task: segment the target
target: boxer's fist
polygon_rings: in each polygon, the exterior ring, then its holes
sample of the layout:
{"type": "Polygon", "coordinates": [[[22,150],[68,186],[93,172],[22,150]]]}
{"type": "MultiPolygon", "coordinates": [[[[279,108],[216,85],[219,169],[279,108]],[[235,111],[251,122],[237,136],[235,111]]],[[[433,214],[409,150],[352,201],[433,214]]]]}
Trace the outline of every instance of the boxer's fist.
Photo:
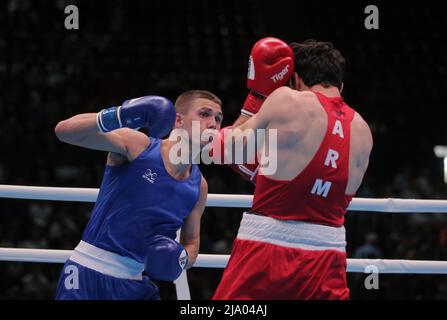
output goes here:
{"type": "Polygon", "coordinates": [[[224,164],[225,162],[225,143],[226,132],[227,132],[232,129],[232,126],[228,126],[223,128],[219,131],[219,132],[213,139],[211,146],[210,152],[209,154],[214,164],[224,164]]]}
{"type": "Polygon", "coordinates": [[[277,38],[268,37],[260,40],[253,47],[249,61],[249,65],[247,81],[247,87],[253,92],[266,97],[277,88],[287,83],[294,70],[294,61],[293,50],[288,44],[277,38]]]}
{"type": "Polygon", "coordinates": [[[212,145],[210,151],[210,156],[214,163],[215,164],[223,164],[228,163],[231,168],[238,173],[248,181],[253,182],[251,183],[256,184],[256,179],[260,165],[259,164],[257,158],[254,159],[254,163],[234,164],[230,164],[232,159],[226,159],[225,150],[226,143],[231,143],[231,141],[226,141],[226,133],[233,128],[229,126],[220,130],[218,135],[213,139],[212,145]]]}
{"type": "Polygon", "coordinates": [[[250,116],[258,112],[265,98],[276,89],[286,84],[289,80],[294,71],[294,57],[292,48],[286,43],[279,39],[271,37],[267,37],[260,40],[256,43],[252,49],[249,61],[247,85],[250,92],[242,108],[241,113],[250,116]]]}
{"type": "Polygon", "coordinates": [[[145,97],[127,100],[120,107],[113,107],[103,110],[97,114],[97,121],[98,127],[101,132],[108,132],[119,128],[126,127],[134,129],[143,128],[148,128],[151,137],[161,138],[167,135],[173,127],[176,115],[175,107],[169,99],[158,96],[143,96],[145,97]]]}
{"type": "Polygon", "coordinates": [[[154,236],[146,251],[145,260],[145,271],[150,278],[163,281],[173,281],[177,279],[188,264],[188,254],[184,247],[175,240],[165,236],[159,235],[154,236]]]}

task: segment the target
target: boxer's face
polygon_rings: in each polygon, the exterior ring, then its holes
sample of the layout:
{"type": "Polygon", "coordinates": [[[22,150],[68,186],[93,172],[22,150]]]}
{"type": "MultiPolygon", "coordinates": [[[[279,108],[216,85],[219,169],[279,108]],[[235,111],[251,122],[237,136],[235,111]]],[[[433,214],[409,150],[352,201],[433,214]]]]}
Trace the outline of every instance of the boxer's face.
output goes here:
{"type": "Polygon", "coordinates": [[[220,130],[223,118],[222,110],[220,105],[210,100],[202,98],[197,98],[192,101],[187,113],[184,115],[180,115],[181,127],[186,130],[191,138],[191,141],[196,144],[200,144],[201,148],[210,142],[210,134],[204,134],[204,131],[208,129],[205,133],[211,132],[213,130],[217,132],[220,130]],[[193,130],[193,124],[200,129],[193,130]],[[201,133],[197,138],[197,131],[201,133]]]}

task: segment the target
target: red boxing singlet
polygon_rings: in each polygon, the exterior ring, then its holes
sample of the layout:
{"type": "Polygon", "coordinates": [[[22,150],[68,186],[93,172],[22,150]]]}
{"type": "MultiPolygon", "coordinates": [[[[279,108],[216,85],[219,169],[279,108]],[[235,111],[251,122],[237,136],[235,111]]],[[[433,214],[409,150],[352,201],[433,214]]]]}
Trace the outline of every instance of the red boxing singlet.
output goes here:
{"type": "Polygon", "coordinates": [[[252,209],[252,212],[281,220],[295,220],[337,227],[343,226],[347,208],[353,196],[345,194],[349,175],[349,158],[351,123],[356,112],[346,104],[341,97],[328,98],[321,94],[315,93],[327,114],[328,122],[326,133],[319,148],[307,167],[291,181],[283,181],[272,179],[262,174],[258,174],[252,209]]]}

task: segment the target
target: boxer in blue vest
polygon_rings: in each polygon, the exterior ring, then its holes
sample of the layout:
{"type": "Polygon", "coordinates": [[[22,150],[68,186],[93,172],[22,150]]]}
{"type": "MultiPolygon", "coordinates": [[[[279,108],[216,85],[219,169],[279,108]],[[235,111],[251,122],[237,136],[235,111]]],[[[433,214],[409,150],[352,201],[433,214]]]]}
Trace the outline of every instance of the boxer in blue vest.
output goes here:
{"type": "Polygon", "coordinates": [[[168,99],[158,96],[149,96],[128,100],[120,105],[104,109],[97,113],[80,114],[58,123],[55,129],[56,135],[60,141],[86,148],[108,152],[107,164],[97,200],[81,241],[63,267],[57,287],[56,299],[160,299],[158,287],[150,280],[175,281],[184,269],[192,267],[198,255],[200,239],[200,220],[205,207],[208,189],[206,181],[194,161],[180,163],[171,161],[173,147],[180,142],[169,139],[161,140],[174,129],[184,130],[190,138],[182,142],[190,148],[195,144],[201,151],[211,140],[193,139],[192,130],[194,121],[200,125],[200,134],[207,130],[219,130],[222,122],[221,100],[209,91],[191,90],[179,96],[174,106],[168,99]],[[149,128],[149,136],[135,129],[140,128],[149,128]],[[180,243],[175,240],[177,230],[181,228],[180,243]]]}

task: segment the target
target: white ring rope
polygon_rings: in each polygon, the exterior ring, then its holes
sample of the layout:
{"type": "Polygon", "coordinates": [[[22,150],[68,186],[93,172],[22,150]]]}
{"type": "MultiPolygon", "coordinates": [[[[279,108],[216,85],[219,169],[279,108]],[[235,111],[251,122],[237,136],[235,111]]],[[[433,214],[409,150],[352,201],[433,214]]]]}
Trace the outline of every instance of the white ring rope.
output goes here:
{"type": "MultiPolygon", "coordinates": [[[[48,187],[21,186],[5,185],[0,185],[0,198],[65,201],[88,202],[95,202],[100,189],[86,188],[70,188],[48,187]]],[[[395,213],[399,212],[412,213],[447,213],[447,200],[427,200],[405,199],[378,199],[354,198],[348,208],[351,211],[361,211],[390,212],[395,213]]],[[[214,194],[208,194],[207,207],[222,207],[245,208],[250,208],[252,203],[253,195],[214,194]]]]}
{"type": "MultiPolygon", "coordinates": [[[[394,274],[447,274],[447,261],[428,261],[406,260],[367,259],[347,259],[347,272],[351,272],[364,273],[368,266],[372,266],[376,267],[379,273],[394,274]]],[[[0,261],[28,262],[51,263],[65,263],[72,253],[71,250],[26,249],[7,248],[0,248],[0,261]]],[[[194,267],[205,268],[225,268],[229,259],[229,255],[199,254],[199,255],[194,267]]]]}
{"type": "MultiPolygon", "coordinates": [[[[45,200],[66,201],[95,202],[99,191],[99,189],[44,187],[0,185],[0,198],[45,200]]],[[[428,274],[447,274],[447,261],[388,260],[384,259],[348,259],[347,272],[364,272],[368,266],[375,266],[380,273],[405,273],[428,274]]],[[[447,213],[447,201],[441,200],[374,199],[354,198],[348,209],[354,211],[396,212],[441,213],[447,213]]],[[[0,261],[56,263],[63,263],[71,256],[72,250],[19,249],[15,248],[0,248],[0,261]]],[[[209,194],[207,203],[208,207],[232,207],[247,208],[251,207],[253,196],[249,195],[239,195],[209,194]]],[[[230,255],[199,254],[195,267],[208,268],[225,268],[230,255]]]]}

